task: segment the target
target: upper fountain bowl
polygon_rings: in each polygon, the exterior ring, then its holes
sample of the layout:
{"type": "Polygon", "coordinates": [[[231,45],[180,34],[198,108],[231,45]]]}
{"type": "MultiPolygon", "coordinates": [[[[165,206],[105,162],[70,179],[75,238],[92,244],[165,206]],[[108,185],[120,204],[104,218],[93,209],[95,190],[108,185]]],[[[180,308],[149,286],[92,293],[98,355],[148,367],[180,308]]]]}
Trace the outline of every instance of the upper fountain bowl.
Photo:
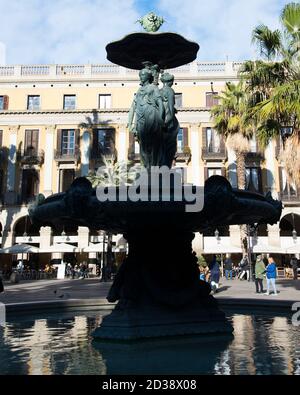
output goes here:
{"type": "Polygon", "coordinates": [[[140,70],[144,68],[144,63],[149,62],[153,64],[157,64],[161,69],[169,69],[178,67],[194,61],[200,48],[198,44],[187,40],[183,37],[175,33],[166,32],[164,33],[135,33],[125,36],[122,40],[110,43],[106,46],[107,55],[107,59],[113,63],[131,69],[140,70]]]}

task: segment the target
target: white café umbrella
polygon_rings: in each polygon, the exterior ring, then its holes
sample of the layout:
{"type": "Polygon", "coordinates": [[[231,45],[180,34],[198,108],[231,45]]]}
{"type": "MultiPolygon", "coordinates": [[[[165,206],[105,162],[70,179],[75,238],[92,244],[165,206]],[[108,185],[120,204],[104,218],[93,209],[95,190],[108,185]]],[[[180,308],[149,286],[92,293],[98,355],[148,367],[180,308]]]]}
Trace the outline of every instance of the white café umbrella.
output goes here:
{"type": "MultiPolygon", "coordinates": [[[[83,252],[99,252],[97,253],[103,252],[103,243],[99,243],[95,244],[90,244],[87,248],[86,246],[83,250],[83,252]]],[[[107,249],[105,244],[105,246],[105,252],[107,249]]]]}
{"type": "Polygon", "coordinates": [[[0,254],[18,254],[35,253],[35,254],[40,252],[39,248],[37,247],[26,244],[18,244],[11,247],[8,247],[4,249],[0,249],[0,254]]]}
{"type": "Polygon", "coordinates": [[[43,248],[45,249],[40,249],[40,253],[69,253],[80,252],[80,250],[78,247],[65,243],[58,243],[54,244],[49,247],[43,248]]]}

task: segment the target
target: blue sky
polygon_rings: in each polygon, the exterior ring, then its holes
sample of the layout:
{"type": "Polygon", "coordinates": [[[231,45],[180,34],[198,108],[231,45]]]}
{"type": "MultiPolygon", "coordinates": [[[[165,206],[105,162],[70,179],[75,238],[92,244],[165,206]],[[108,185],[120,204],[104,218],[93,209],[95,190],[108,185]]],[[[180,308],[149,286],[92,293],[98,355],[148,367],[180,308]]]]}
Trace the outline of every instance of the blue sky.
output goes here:
{"type": "Polygon", "coordinates": [[[140,26],[134,22],[141,16],[149,11],[154,11],[165,18],[166,22],[161,31],[172,31],[182,34],[187,38],[197,42],[201,47],[197,58],[201,61],[244,60],[255,57],[255,51],[251,43],[251,31],[258,24],[264,22],[273,29],[279,26],[279,14],[284,5],[291,1],[284,0],[125,0],[0,0],[0,22],[1,30],[0,41],[6,45],[6,64],[81,63],[102,63],[106,61],[105,47],[107,43],[118,39],[131,32],[140,30],[140,26]]]}

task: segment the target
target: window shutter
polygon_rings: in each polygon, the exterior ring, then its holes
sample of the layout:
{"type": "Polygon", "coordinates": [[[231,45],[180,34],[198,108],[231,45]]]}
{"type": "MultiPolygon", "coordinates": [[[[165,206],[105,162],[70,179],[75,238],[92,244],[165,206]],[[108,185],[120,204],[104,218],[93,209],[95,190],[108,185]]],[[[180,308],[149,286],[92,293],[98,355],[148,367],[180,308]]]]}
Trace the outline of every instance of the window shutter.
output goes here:
{"type": "Polygon", "coordinates": [[[208,178],[208,168],[206,167],[204,167],[204,176],[205,182],[208,178]]]}
{"type": "Polygon", "coordinates": [[[9,97],[6,95],[4,95],[3,98],[3,108],[4,110],[8,110],[9,104],[9,97]]]}
{"type": "Polygon", "coordinates": [[[207,148],[207,128],[205,127],[206,128],[202,128],[202,146],[203,148],[207,148]]]}
{"type": "Polygon", "coordinates": [[[282,167],[279,167],[278,169],[279,177],[280,191],[281,193],[284,192],[283,178],[282,171],[282,167]]]}
{"type": "Polygon", "coordinates": [[[94,128],[93,130],[92,128],[92,148],[93,156],[94,158],[98,156],[98,129],[94,128]]]}
{"type": "Polygon", "coordinates": [[[115,152],[115,129],[110,129],[109,132],[110,140],[110,144],[111,154],[114,154],[115,152]]]}
{"type": "Polygon", "coordinates": [[[60,154],[62,153],[62,129],[58,129],[57,132],[57,153],[60,154]]]}
{"type": "Polygon", "coordinates": [[[130,132],[129,133],[129,152],[130,154],[134,154],[135,150],[135,140],[134,133],[130,132]]]}
{"type": "Polygon", "coordinates": [[[218,92],[214,92],[212,96],[213,106],[215,106],[219,104],[219,99],[217,98],[218,94],[218,92]]]}
{"type": "Polygon", "coordinates": [[[75,153],[79,153],[80,141],[80,129],[75,129],[75,153]]]}
{"type": "Polygon", "coordinates": [[[32,130],[32,147],[33,147],[35,152],[39,151],[38,150],[39,138],[39,131],[37,130],[32,130]]]}
{"type": "Polygon", "coordinates": [[[187,147],[188,145],[189,147],[188,136],[188,128],[183,128],[183,148],[187,147]]]}
{"type": "Polygon", "coordinates": [[[212,107],[213,105],[213,97],[212,93],[206,93],[206,107],[212,107]]]}

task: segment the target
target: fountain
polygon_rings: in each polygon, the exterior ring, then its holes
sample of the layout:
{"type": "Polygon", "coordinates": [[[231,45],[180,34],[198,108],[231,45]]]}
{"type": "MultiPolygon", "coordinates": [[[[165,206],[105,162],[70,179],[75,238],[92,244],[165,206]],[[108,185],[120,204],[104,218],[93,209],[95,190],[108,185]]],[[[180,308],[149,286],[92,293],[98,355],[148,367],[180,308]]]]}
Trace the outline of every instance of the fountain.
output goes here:
{"type": "Polygon", "coordinates": [[[264,196],[246,191],[234,190],[225,178],[216,175],[207,180],[203,190],[195,186],[177,185],[171,169],[176,151],[176,143],[179,124],[176,115],[174,92],[172,88],[174,77],[165,70],[186,64],[196,59],[199,46],[174,33],[156,33],[163,20],[151,13],[140,21],[148,32],[131,34],[119,41],[107,45],[107,59],[116,64],[140,71],[141,86],[136,95],[129,114],[129,131],[134,134],[140,145],[141,156],[144,172],[133,186],[106,187],[102,192],[113,199],[99,199],[99,193],[86,178],[77,178],[67,192],[40,199],[38,204],[30,214],[33,222],[46,227],[71,222],[79,225],[123,235],[129,244],[129,254],[116,276],[108,296],[108,302],[118,302],[112,313],[105,317],[93,335],[95,339],[127,340],[148,339],[187,335],[232,333],[233,328],[219,309],[208,284],[200,281],[197,260],[191,247],[195,232],[202,232],[208,228],[216,228],[220,225],[274,223],[278,222],[282,208],[281,202],[275,201],[270,194],[264,196]],[[163,168],[173,176],[167,189],[162,179],[153,187],[157,170],[163,168]],[[202,195],[203,209],[196,209],[197,204],[202,195]],[[159,89],[159,77],[164,86],[159,89]],[[139,193],[144,199],[134,199],[139,193]],[[150,186],[145,182],[145,174],[150,186]]]}

